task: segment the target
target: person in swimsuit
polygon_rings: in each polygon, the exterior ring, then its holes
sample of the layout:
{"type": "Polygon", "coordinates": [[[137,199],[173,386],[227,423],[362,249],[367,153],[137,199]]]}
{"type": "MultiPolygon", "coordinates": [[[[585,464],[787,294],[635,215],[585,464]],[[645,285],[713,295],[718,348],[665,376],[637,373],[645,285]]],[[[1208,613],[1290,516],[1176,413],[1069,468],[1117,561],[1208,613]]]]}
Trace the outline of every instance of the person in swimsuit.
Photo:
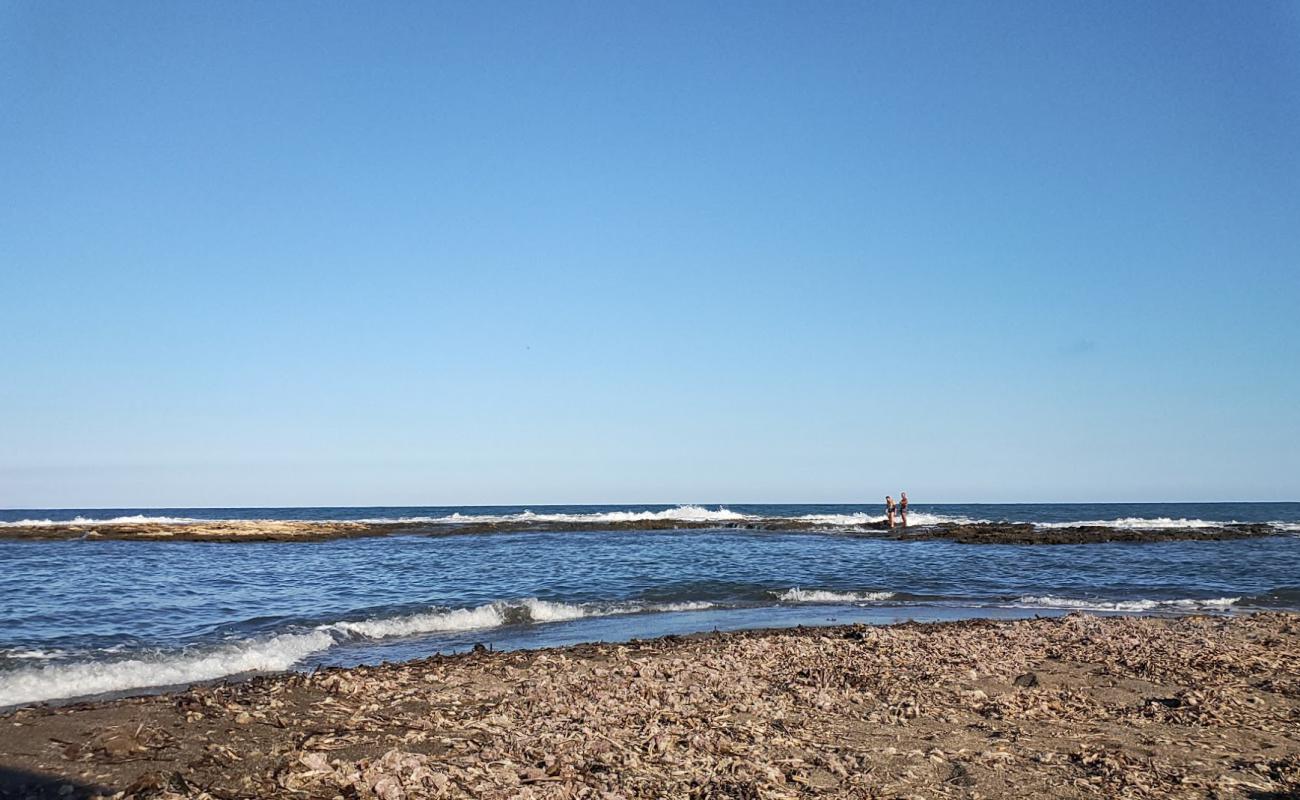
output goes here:
{"type": "Polygon", "coordinates": [[[898,504],[898,508],[901,519],[902,526],[906,528],[908,524],[907,517],[908,500],[905,492],[900,492],[900,500],[898,504]]]}
{"type": "Polygon", "coordinates": [[[888,522],[891,529],[895,527],[895,503],[891,496],[886,496],[885,500],[888,522]]]}

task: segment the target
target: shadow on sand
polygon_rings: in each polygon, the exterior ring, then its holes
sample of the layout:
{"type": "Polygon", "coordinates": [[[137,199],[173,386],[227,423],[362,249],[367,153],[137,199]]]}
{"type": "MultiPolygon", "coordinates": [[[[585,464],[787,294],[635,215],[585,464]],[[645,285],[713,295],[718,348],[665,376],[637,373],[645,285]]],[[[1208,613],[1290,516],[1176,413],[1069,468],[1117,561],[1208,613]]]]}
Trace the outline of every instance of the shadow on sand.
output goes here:
{"type": "Polygon", "coordinates": [[[84,798],[100,795],[111,795],[115,790],[102,786],[89,785],[72,779],[0,766],[0,800],[44,800],[48,798],[62,800],[84,798]]]}

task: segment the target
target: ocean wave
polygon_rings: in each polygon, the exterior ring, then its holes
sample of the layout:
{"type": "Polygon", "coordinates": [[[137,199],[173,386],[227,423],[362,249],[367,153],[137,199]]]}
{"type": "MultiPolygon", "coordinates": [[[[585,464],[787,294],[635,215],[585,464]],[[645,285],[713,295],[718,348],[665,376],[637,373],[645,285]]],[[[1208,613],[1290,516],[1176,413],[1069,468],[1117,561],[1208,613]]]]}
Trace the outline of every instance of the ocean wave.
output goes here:
{"type": "Polygon", "coordinates": [[[78,516],[70,520],[28,519],[13,521],[0,521],[0,527],[45,527],[71,525],[106,525],[149,524],[183,524],[205,522],[199,519],[180,517],[136,515],[97,519],[78,516]]]}
{"type": "MultiPolygon", "coordinates": [[[[852,514],[812,514],[787,518],[792,520],[817,525],[851,526],[869,524],[879,524],[887,521],[888,517],[883,514],[875,515],[860,512],[852,514]]],[[[954,516],[911,511],[908,515],[909,526],[926,526],[944,524],[974,524],[989,521],[961,516],[954,516]]],[[[901,522],[901,517],[896,515],[896,521],[901,522]]],[[[779,517],[773,517],[769,519],[786,519],[779,517]]]]}
{"type": "MultiPolygon", "coordinates": [[[[557,513],[526,511],[504,514],[455,513],[439,516],[392,516],[351,519],[344,518],[312,519],[286,517],[206,519],[189,517],[140,514],[101,518],[80,516],[68,519],[33,518],[0,522],[0,528],[33,528],[63,526],[91,526],[223,524],[254,527],[261,523],[352,523],[366,525],[494,525],[563,524],[592,525],[649,522],[716,523],[753,522],[805,523],[810,530],[822,527],[851,527],[882,524],[887,521],[886,515],[866,512],[807,514],[795,516],[748,514],[734,511],[724,506],[711,507],[687,504],[657,511],[647,510],[607,511],[584,513],[557,513]]],[[[1039,528],[1053,529],[1093,526],[1140,530],[1213,528],[1242,523],[1236,520],[1208,520],[1196,518],[1149,517],[1123,517],[1119,518],[1047,522],[1025,521],[1039,528]]],[[[964,525],[988,523],[992,520],[961,515],[914,511],[908,514],[909,526],[964,525]]],[[[1300,533],[1300,522],[1271,521],[1267,523],[1279,532],[1300,533]]]]}
{"type": "Polygon", "coordinates": [[[339,622],[321,626],[319,630],[338,631],[350,636],[377,639],[434,633],[489,629],[511,624],[541,624],[585,618],[647,613],[679,612],[701,610],[714,607],[714,602],[694,601],[663,603],[628,602],[622,603],[588,603],[578,604],[525,598],[520,600],[490,602],[473,608],[443,609],[398,616],[339,622]]]}
{"type": "Polygon", "coordinates": [[[424,612],[404,616],[341,622],[326,626],[322,626],[321,630],[336,630],[348,634],[366,638],[375,639],[415,635],[427,633],[461,631],[494,628],[505,624],[505,617],[499,604],[491,603],[474,608],[424,612]]]}
{"type": "Polygon", "coordinates": [[[205,650],[129,659],[56,664],[6,671],[0,687],[0,707],[57,699],[163,686],[187,684],[245,673],[284,670],[311,654],[328,649],[335,643],[334,637],[324,630],[304,633],[283,634],[264,639],[243,641],[205,650]]]}
{"type": "Polygon", "coordinates": [[[687,504],[660,511],[617,511],[582,513],[538,513],[528,510],[511,514],[463,514],[459,512],[443,516],[378,517],[355,519],[300,519],[296,518],[220,519],[203,519],[184,517],[133,515],[105,518],[93,518],[78,516],[67,520],[45,519],[25,519],[13,521],[0,521],[0,527],[44,527],[70,525],[186,524],[201,523],[226,523],[253,524],[261,522],[354,522],[364,524],[490,524],[527,522],[546,523],[619,523],[653,521],[710,522],[740,521],[758,519],[720,506],[715,509],[687,504]]]}
{"type": "Polygon", "coordinates": [[[33,660],[45,661],[57,659],[67,654],[65,650],[47,650],[36,648],[0,648],[0,662],[7,660],[22,660],[26,661],[33,660]]]}
{"type": "Polygon", "coordinates": [[[715,603],[707,601],[687,601],[681,602],[656,604],[650,607],[650,610],[667,613],[706,610],[716,607],[715,603]]]}
{"type": "MultiPolygon", "coordinates": [[[[663,603],[640,603],[576,604],[527,598],[521,600],[492,602],[472,608],[449,609],[326,624],[309,631],[232,642],[209,648],[128,658],[23,666],[0,673],[0,707],[162,686],[181,685],[246,673],[284,671],[307,657],[346,641],[361,639],[377,640],[434,633],[492,629],[509,624],[543,624],[583,618],[625,614],[686,612],[713,608],[715,604],[704,600],[663,603]]],[[[54,652],[34,649],[0,650],[0,658],[48,660],[64,655],[63,651],[54,652]]]]}
{"type": "Polygon", "coordinates": [[[879,592],[837,592],[825,590],[806,590],[798,587],[794,587],[782,592],[771,592],[777,599],[784,602],[803,603],[842,603],[883,601],[894,597],[896,593],[887,591],[879,592]]]}
{"type": "Polygon", "coordinates": [[[872,515],[860,512],[852,514],[810,514],[792,518],[793,520],[816,525],[837,525],[848,526],[868,524],[876,524],[887,521],[887,517],[883,515],[872,515]]]}
{"type": "Polygon", "coordinates": [[[1046,608],[1058,608],[1086,610],[1140,612],[1159,609],[1196,610],[1225,610],[1240,601],[1241,597],[1204,599],[1190,598],[1161,600],[1147,599],[1123,600],[1114,601],[1095,599],[1083,599],[1049,596],[1024,596],[1017,599],[1012,605],[1019,607],[1046,608]]]}
{"type": "Polygon", "coordinates": [[[619,523],[653,521],[709,522],[714,521],[739,521],[757,518],[719,506],[717,510],[695,505],[683,505],[661,511],[615,511],[580,514],[562,513],[537,513],[527,510],[518,513],[497,515],[487,514],[462,514],[458,512],[444,516],[385,517],[356,520],[368,524],[415,523],[438,524],[492,524],[526,522],[539,523],[619,523]]]}
{"type": "Polygon", "coordinates": [[[1199,519],[1175,519],[1167,517],[1148,518],[1128,517],[1109,520],[1098,520],[1046,523],[1033,523],[1038,528],[1067,528],[1087,526],[1097,526],[1130,529],[1183,529],[1216,528],[1232,524],[1239,524],[1235,521],[1210,521],[1199,519]]]}

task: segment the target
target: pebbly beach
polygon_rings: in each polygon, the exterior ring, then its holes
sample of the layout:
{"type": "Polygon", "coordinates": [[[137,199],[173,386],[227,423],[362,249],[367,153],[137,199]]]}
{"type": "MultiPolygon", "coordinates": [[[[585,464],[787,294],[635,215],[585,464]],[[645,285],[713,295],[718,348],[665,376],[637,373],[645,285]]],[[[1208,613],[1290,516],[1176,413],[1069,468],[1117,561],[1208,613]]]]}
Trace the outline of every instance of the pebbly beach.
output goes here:
{"type": "Polygon", "coordinates": [[[405,663],[260,677],[159,695],[9,711],[0,717],[0,798],[204,798],[265,797],[357,798],[476,797],[488,798],[1101,797],[1284,798],[1300,793],[1300,616],[1283,612],[1225,617],[1099,617],[1082,614],[1050,619],[834,627],[707,634],[540,650],[436,656],[405,663]]]}

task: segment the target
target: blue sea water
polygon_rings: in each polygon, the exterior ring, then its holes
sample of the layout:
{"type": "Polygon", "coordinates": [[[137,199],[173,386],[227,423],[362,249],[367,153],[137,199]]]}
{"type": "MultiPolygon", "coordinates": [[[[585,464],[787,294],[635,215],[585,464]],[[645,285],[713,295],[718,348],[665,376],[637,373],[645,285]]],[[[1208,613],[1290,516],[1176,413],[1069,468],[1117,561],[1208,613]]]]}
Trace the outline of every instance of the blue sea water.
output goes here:
{"type": "Polygon", "coordinates": [[[1268,608],[1300,609],[1300,503],[1242,504],[913,505],[913,523],[990,520],[1056,525],[1083,522],[1121,527],[1197,527],[1229,522],[1270,523],[1276,535],[1244,540],[1018,546],[888,540],[834,528],[884,516],[880,506],[777,505],[226,509],[0,510],[0,526],[71,520],[197,519],[422,520],[428,521],[533,520],[553,522],[551,529],[442,536],[422,534],[309,542],[0,541],[0,706],[109,693],[132,692],[257,672],[398,660],[465,649],[479,642],[502,649],[735,628],[1069,613],[1239,613],[1268,608]],[[599,530],[600,522],[652,518],[728,523],[772,517],[809,521],[808,529],[777,532],[720,527],[659,530],[599,530]],[[581,530],[554,529],[565,521],[582,522],[581,530]]]}

